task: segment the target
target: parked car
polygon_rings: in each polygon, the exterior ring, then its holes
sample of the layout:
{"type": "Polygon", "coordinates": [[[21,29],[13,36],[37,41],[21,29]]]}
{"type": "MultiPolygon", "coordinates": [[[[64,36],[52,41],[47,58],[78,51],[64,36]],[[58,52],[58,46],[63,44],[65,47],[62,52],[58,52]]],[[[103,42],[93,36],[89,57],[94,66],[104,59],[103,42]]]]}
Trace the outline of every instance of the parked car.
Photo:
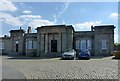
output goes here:
{"type": "Polygon", "coordinates": [[[79,54],[78,55],[78,59],[83,59],[81,58],[90,59],[91,55],[88,49],[84,49],[86,50],[80,50],[79,54]]]}
{"type": "Polygon", "coordinates": [[[74,60],[74,59],[76,56],[76,51],[73,49],[67,49],[62,55],[62,59],[70,59],[74,60]]]}

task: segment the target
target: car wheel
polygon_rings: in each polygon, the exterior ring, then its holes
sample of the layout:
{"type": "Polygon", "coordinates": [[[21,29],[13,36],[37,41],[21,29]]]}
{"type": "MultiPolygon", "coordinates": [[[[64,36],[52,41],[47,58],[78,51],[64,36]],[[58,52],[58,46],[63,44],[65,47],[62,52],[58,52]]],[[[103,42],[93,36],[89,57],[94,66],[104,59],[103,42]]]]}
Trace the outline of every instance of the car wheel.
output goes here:
{"type": "Polygon", "coordinates": [[[74,60],[74,57],[70,58],[73,60],[74,60]]]}
{"type": "Polygon", "coordinates": [[[79,61],[81,58],[82,57],[78,57],[79,61]]]}
{"type": "Polygon", "coordinates": [[[87,59],[90,60],[90,58],[87,59]]]}
{"type": "Polygon", "coordinates": [[[63,60],[64,60],[63,56],[62,59],[63,60]]]}

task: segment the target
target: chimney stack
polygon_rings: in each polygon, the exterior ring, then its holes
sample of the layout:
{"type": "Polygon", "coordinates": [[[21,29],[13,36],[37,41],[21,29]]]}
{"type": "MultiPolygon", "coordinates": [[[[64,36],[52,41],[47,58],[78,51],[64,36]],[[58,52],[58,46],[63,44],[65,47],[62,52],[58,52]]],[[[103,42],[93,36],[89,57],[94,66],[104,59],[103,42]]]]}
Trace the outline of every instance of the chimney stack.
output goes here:
{"type": "Polygon", "coordinates": [[[27,32],[29,33],[32,33],[31,27],[29,25],[28,28],[27,32]]]}
{"type": "Polygon", "coordinates": [[[20,31],[22,29],[20,26],[20,31]]]}
{"type": "Polygon", "coordinates": [[[91,31],[94,31],[94,28],[92,24],[91,29],[91,31]]]}

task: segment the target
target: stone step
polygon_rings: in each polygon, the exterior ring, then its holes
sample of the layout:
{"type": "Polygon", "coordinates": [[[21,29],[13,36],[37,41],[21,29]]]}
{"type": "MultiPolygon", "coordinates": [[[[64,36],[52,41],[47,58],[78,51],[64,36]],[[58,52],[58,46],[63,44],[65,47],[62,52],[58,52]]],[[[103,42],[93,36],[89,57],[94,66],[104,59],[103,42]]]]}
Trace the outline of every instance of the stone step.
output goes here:
{"type": "Polygon", "coordinates": [[[17,52],[11,52],[7,54],[9,55],[7,56],[19,56],[23,55],[23,53],[17,52]]]}
{"type": "Polygon", "coordinates": [[[62,55],[62,53],[54,52],[48,52],[50,53],[45,53],[40,56],[42,57],[61,57],[62,55]]]}

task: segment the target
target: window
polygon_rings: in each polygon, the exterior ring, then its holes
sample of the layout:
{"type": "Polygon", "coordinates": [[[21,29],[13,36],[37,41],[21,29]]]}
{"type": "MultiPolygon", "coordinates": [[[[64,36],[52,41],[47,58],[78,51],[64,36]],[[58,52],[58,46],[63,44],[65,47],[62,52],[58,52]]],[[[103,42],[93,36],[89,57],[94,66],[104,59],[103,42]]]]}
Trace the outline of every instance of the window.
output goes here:
{"type": "Polygon", "coordinates": [[[20,43],[18,42],[20,41],[15,41],[16,44],[20,43]]]}
{"type": "Polygon", "coordinates": [[[102,50],[105,50],[106,48],[106,40],[104,38],[102,41],[102,50]]]}
{"type": "Polygon", "coordinates": [[[26,49],[37,49],[37,41],[33,41],[29,40],[30,41],[26,41],[26,49]]]}
{"type": "Polygon", "coordinates": [[[87,40],[87,49],[91,49],[91,41],[89,40],[87,40]]]}
{"type": "Polygon", "coordinates": [[[79,40],[76,40],[76,49],[79,49],[79,40]]]}
{"type": "Polygon", "coordinates": [[[37,49],[37,42],[35,41],[33,41],[33,49],[37,49]]]}
{"type": "Polygon", "coordinates": [[[4,42],[0,41],[0,49],[4,49],[4,42]]]}
{"type": "Polygon", "coordinates": [[[28,49],[32,49],[32,41],[28,41],[28,49]]]}
{"type": "Polygon", "coordinates": [[[81,49],[84,49],[82,50],[86,49],[86,40],[81,40],[81,49]]]}
{"type": "Polygon", "coordinates": [[[80,43],[81,43],[81,48],[82,50],[87,49],[91,49],[91,40],[87,39],[82,39],[80,43]]]}

